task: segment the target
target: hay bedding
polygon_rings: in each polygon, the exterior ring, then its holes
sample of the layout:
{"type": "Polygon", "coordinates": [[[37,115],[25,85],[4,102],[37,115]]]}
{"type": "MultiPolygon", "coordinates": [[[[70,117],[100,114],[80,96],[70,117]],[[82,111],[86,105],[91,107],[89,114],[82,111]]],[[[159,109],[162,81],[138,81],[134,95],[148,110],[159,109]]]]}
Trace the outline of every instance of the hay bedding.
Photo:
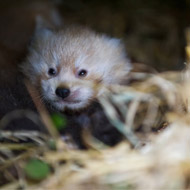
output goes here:
{"type": "MultiPolygon", "coordinates": [[[[188,66],[184,72],[169,72],[158,74],[150,74],[137,72],[131,73],[131,77],[135,82],[127,86],[96,86],[97,90],[100,88],[106,88],[107,92],[99,101],[111,124],[124,135],[124,140],[115,147],[108,147],[92,137],[88,130],[83,130],[83,139],[88,149],[84,150],[77,149],[72,140],[63,141],[55,129],[51,120],[46,110],[39,100],[35,99],[36,94],[30,85],[27,85],[30,93],[39,111],[40,117],[47,129],[48,133],[33,132],[19,131],[14,132],[2,130],[11,119],[23,116],[27,117],[40,126],[39,116],[30,111],[15,111],[4,117],[1,121],[1,130],[0,139],[4,141],[0,145],[0,169],[1,173],[0,178],[1,189],[5,190],[16,189],[58,189],[71,190],[100,189],[104,190],[111,189],[117,190],[124,189],[190,189],[190,119],[189,115],[190,109],[189,99],[190,95],[190,72],[188,66]],[[31,159],[38,164],[40,162],[44,163],[38,167],[44,167],[46,171],[45,175],[36,176],[35,167],[33,164],[34,173],[28,172],[29,163],[31,163],[31,159]],[[29,138],[29,143],[22,143],[28,140],[29,138]]],[[[187,46],[187,64],[190,59],[189,46],[187,46]]]]}

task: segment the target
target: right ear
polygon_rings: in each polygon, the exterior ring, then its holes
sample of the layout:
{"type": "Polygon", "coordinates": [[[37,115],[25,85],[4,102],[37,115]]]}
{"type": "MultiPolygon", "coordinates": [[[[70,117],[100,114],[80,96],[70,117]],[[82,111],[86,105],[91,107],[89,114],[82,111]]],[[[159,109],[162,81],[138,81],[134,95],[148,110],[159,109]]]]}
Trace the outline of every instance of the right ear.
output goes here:
{"type": "Polygon", "coordinates": [[[36,25],[34,35],[34,39],[46,39],[53,35],[53,32],[51,28],[51,25],[45,20],[40,16],[37,16],[36,19],[36,25]]]}

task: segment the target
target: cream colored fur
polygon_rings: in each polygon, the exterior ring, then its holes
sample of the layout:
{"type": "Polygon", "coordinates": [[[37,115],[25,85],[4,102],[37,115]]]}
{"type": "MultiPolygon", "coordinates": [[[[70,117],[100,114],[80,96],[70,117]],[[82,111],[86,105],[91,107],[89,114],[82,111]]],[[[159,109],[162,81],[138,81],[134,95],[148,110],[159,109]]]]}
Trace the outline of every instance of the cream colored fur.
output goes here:
{"type": "Polygon", "coordinates": [[[43,98],[50,103],[57,109],[63,111],[66,107],[74,110],[86,107],[90,102],[103,93],[104,91],[96,92],[92,85],[88,85],[82,82],[102,83],[107,85],[112,84],[117,84],[121,83],[131,69],[131,65],[126,55],[125,49],[118,39],[107,37],[109,36],[98,34],[88,29],[74,26],[58,31],[52,31],[45,29],[37,33],[33,42],[29,50],[28,56],[26,60],[22,65],[23,72],[34,85],[39,88],[43,98]],[[66,86],[70,89],[71,93],[69,97],[63,100],[56,96],[55,92],[56,88],[62,86],[66,86]],[[88,71],[87,75],[83,78],[79,77],[77,74],[82,68],[88,71]],[[55,68],[57,72],[56,76],[48,76],[48,72],[49,68],[55,68]]]}

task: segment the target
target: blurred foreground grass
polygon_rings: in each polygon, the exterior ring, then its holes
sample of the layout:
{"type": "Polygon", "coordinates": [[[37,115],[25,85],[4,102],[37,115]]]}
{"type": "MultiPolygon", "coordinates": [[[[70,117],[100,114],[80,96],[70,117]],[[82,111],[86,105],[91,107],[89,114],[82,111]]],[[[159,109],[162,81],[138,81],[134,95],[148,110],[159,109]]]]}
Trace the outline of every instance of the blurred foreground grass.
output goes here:
{"type": "MultiPolygon", "coordinates": [[[[53,132],[55,128],[50,130],[52,124],[48,124],[48,128],[49,134],[31,133],[14,132],[1,131],[1,138],[6,137],[16,139],[21,139],[30,137],[31,141],[29,144],[1,143],[0,148],[0,159],[1,182],[4,180],[2,190],[21,189],[76,189],[80,190],[89,189],[172,189],[182,189],[189,188],[190,161],[189,144],[190,135],[189,102],[190,92],[189,88],[190,84],[189,71],[188,69],[183,72],[170,72],[158,74],[148,75],[141,73],[133,73],[133,78],[139,78],[139,75],[144,77],[138,82],[133,83],[131,86],[108,86],[106,95],[100,98],[100,102],[111,123],[124,134],[125,140],[115,147],[111,148],[99,145],[87,132],[84,136],[85,142],[90,145],[88,150],[79,150],[72,148],[53,132]],[[160,121],[167,122],[167,127],[155,134],[150,133],[150,130],[153,125],[160,125],[160,121]],[[136,125],[143,124],[143,131],[140,135],[134,132],[136,125]],[[160,107],[164,107],[164,112],[160,113],[160,107]],[[55,143],[54,149],[50,146],[51,142],[55,143]],[[118,109],[123,118],[118,115],[118,109]]],[[[44,108],[40,106],[39,110],[42,119],[49,117],[44,108]]],[[[105,88],[105,86],[99,86],[96,88],[105,88]]],[[[1,121],[1,126],[5,119],[1,121]]],[[[47,126],[47,119],[45,123],[47,126]]]]}

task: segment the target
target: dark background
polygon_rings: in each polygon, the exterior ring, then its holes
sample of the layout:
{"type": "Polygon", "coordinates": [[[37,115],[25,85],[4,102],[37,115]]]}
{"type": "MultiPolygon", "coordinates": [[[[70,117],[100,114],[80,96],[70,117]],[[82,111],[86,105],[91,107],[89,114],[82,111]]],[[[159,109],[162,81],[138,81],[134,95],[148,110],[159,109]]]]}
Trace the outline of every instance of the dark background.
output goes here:
{"type": "Polygon", "coordinates": [[[4,1],[0,0],[0,5],[0,118],[5,114],[16,109],[34,109],[32,102],[26,90],[22,81],[22,76],[18,69],[18,65],[23,61],[26,54],[27,46],[32,36],[34,29],[36,16],[40,15],[47,19],[50,19],[50,12],[55,9],[59,10],[65,24],[66,23],[77,23],[91,27],[96,31],[106,33],[114,37],[120,38],[125,42],[127,53],[133,62],[140,62],[151,66],[155,68],[159,71],[172,70],[179,70],[184,68],[185,52],[184,54],[185,40],[185,30],[190,24],[190,0],[113,0],[60,0],[50,1],[8,0],[4,1]]]}

